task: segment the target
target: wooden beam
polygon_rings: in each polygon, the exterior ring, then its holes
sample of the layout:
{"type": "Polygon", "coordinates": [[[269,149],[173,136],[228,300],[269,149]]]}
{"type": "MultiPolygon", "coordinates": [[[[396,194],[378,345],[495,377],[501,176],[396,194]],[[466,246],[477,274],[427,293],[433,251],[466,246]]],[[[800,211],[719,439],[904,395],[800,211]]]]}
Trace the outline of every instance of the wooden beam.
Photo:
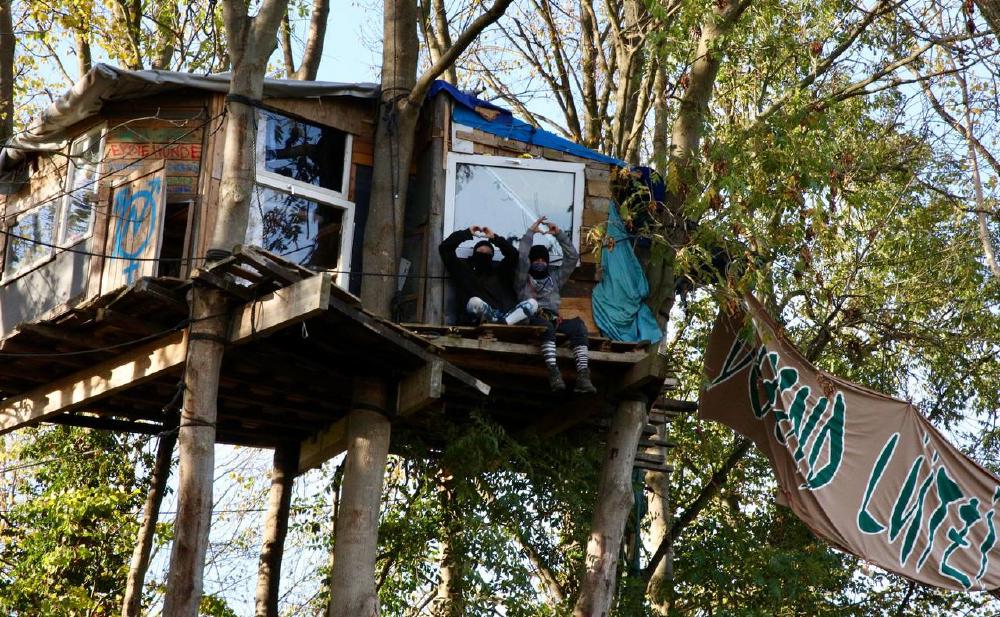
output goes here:
{"type": "Polygon", "coordinates": [[[330,300],[330,274],[325,273],[303,279],[291,285],[272,292],[267,299],[248,303],[236,312],[232,321],[229,338],[231,342],[243,342],[248,339],[262,336],[312,317],[325,311],[330,300]]]}
{"type": "Polygon", "coordinates": [[[348,418],[344,417],[334,423],[329,427],[304,441],[300,444],[297,474],[301,474],[320,465],[327,460],[346,450],[347,444],[347,432],[348,418]]]}
{"type": "Polygon", "coordinates": [[[668,376],[669,372],[668,362],[665,356],[654,350],[647,353],[626,372],[619,384],[619,388],[624,391],[633,391],[643,389],[652,385],[660,386],[668,376]]]}
{"type": "Polygon", "coordinates": [[[65,410],[148,380],[182,363],[186,357],[187,337],[186,331],[174,333],[140,347],[120,357],[103,362],[91,368],[64,377],[23,395],[0,403],[0,435],[18,427],[44,420],[65,410]]]}
{"type": "Polygon", "coordinates": [[[154,435],[161,433],[166,429],[164,425],[150,422],[140,422],[95,416],[71,414],[65,414],[49,419],[51,423],[62,425],[130,433],[154,435]]]}
{"type": "MultiPolygon", "coordinates": [[[[45,420],[55,415],[149,380],[183,363],[186,357],[187,331],[167,335],[109,360],[56,380],[20,396],[0,402],[0,435],[19,427],[45,420]]],[[[241,344],[289,325],[304,320],[325,310],[329,294],[329,275],[324,274],[308,278],[275,292],[268,298],[247,304],[236,311],[229,337],[230,344],[241,344]]]]}
{"type": "Polygon", "coordinates": [[[444,390],[443,381],[443,374],[444,360],[435,359],[427,362],[424,366],[400,380],[397,392],[397,415],[406,416],[422,410],[441,398],[444,390]]]}
{"type": "MultiPolygon", "coordinates": [[[[434,344],[447,349],[479,350],[496,354],[536,357],[540,354],[539,345],[535,344],[512,343],[485,339],[471,339],[443,336],[433,339],[434,344]]],[[[634,364],[647,356],[648,352],[642,351],[612,352],[593,350],[589,350],[589,357],[592,362],[596,362],[620,364],[634,364]]],[[[563,347],[558,347],[556,351],[558,358],[574,359],[573,350],[563,347]]]]}

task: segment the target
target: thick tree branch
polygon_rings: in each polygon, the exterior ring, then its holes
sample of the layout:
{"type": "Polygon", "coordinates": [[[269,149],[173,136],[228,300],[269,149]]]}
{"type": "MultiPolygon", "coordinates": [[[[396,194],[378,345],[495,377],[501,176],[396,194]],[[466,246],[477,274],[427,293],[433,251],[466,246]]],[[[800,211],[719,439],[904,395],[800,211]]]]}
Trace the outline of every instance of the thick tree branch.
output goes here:
{"type": "Polygon", "coordinates": [[[651,557],[649,562],[641,574],[641,579],[644,584],[648,584],[656,570],[658,565],[681,532],[694,521],[726,483],[730,472],[739,464],[749,451],[752,445],[752,441],[746,437],[738,436],[730,454],[722,465],[702,488],[697,497],[675,520],[651,557]]]}
{"type": "Polygon", "coordinates": [[[321,63],[330,9],[329,0],[314,0],[306,42],[301,63],[295,74],[295,78],[301,80],[315,80],[321,63]]]}
{"type": "Polygon", "coordinates": [[[292,48],[291,27],[288,16],[287,11],[285,12],[279,30],[279,44],[281,48],[285,73],[287,78],[291,79],[295,77],[296,71],[294,57],[292,48]]]}
{"type": "Polygon", "coordinates": [[[457,38],[452,46],[426,71],[418,78],[408,98],[409,104],[417,107],[421,105],[434,80],[453,64],[486,27],[496,22],[505,12],[513,0],[495,0],[492,6],[469,25],[463,33],[457,38]]]}

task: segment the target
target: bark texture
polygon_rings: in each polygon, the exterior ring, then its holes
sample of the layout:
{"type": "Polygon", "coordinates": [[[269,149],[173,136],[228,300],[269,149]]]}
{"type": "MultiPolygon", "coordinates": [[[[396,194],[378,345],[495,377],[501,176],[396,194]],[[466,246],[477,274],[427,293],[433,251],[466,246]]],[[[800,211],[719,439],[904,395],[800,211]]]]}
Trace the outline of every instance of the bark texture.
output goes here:
{"type": "Polygon", "coordinates": [[[122,613],[122,617],[141,617],[142,611],[141,601],[145,575],[147,571],[164,491],[169,477],[173,450],[177,440],[177,433],[172,431],[159,438],[156,456],[150,479],[150,485],[143,511],[143,516],[138,535],[138,540],[133,553],[125,589],[122,613]]]}
{"type": "Polygon", "coordinates": [[[596,503],[585,559],[585,568],[579,596],[574,611],[574,617],[606,617],[610,612],[614,597],[618,562],[625,525],[634,500],[632,485],[632,472],[642,428],[646,421],[646,402],[641,400],[624,400],[619,405],[607,438],[607,449],[599,483],[596,503]]]}
{"type": "Polygon", "coordinates": [[[331,600],[328,617],[372,617],[380,613],[374,578],[381,494],[390,434],[390,424],[387,418],[371,407],[384,409],[387,402],[387,387],[383,381],[358,379],[355,385],[355,399],[359,406],[350,412],[348,423],[348,446],[343,483],[335,529],[335,556],[331,580],[331,600]]]}
{"type": "Polygon", "coordinates": [[[183,406],[179,431],[179,452],[180,456],[177,512],[175,522],[175,536],[172,548],[163,613],[165,617],[197,617],[203,587],[204,561],[208,543],[213,499],[215,425],[217,414],[218,379],[223,353],[222,339],[229,323],[226,316],[227,300],[221,292],[195,286],[192,292],[192,315],[194,320],[190,328],[183,406]]]}
{"type": "MultiPolygon", "coordinates": [[[[649,493],[649,502],[650,536],[658,541],[668,535],[671,521],[670,500],[669,501],[670,477],[668,472],[646,471],[645,476],[645,483],[649,493]]],[[[653,606],[663,616],[669,615],[673,573],[673,548],[668,546],[663,558],[654,570],[647,589],[647,594],[653,606]]],[[[647,447],[647,452],[666,458],[667,449],[660,446],[647,447]]],[[[660,439],[666,439],[666,425],[659,425],[657,434],[660,439]]]]}
{"type": "Polygon", "coordinates": [[[432,613],[437,617],[461,617],[466,614],[465,606],[466,554],[467,548],[463,532],[462,515],[458,501],[454,477],[443,470],[438,480],[438,494],[445,520],[444,534],[440,539],[443,554],[440,566],[440,575],[432,613]]]}
{"type": "Polygon", "coordinates": [[[314,0],[302,61],[298,69],[295,73],[295,79],[304,80],[315,80],[321,63],[330,8],[329,0],[314,0]]]}
{"type": "Polygon", "coordinates": [[[298,446],[288,445],[275,449],[271,477],[271,484],[260,555],[256,595],[256,617],[278,617],[278,604],[282,556],[287,533],[292,491],[298,459],[298,446]]]}
{"type": "Polygon", "coordinates": [[[1000,0],[976,0],[975,4],[979,9],[990,28],[996,36],[1000,37],[1000,0]]]}
{"type": "Polygon", "coordinates": [[[671,127],[671,140],[666,168],[668,178],[665,211],[661,218],[665,245],[654,251],[645,269],[651,290],[647,302],[663,326],[674,303],[674,267],[676,250],[686,242],[686,221],[684,206],[689,194],[697,188],[697,178],[700,162],[698,155],[716,79],[725,51],[724,40],[749,5],[749,0],[722,0],[714,4],[712,12],[702,25],[700,38],[691,68],[686,78],[688,87],[679,100],[678,114],[671,127]]]}
{"type": "MultiPolygon", "coordinates": [[[[419,48],[417,29],[419,18],[416,0],[385,0],[383,15],[383,59],[381,75],[382,89],[375,135],[373,176],[363,258],[364,271],[380,275],[364,277],[360,298],[368,310],[382,317],[391,317],[401,249],[407,187],[418,115],[433,81],[448,69],[484,28],[500,17],[513,0],[498,0],[469,26],[418,78],[416,73],[419,48]]],[[[374,576],[381,491],[390,434],[390,422],[384,414],[388,400],[388,384],[382,380],[357,379],[354,388],[355,406],[348,416],[348,444],[343,487],[336,523],[333,572],[331,578],[331,600],[328,613],[330,617],[369,617],[379,612],[374,576]]]]}
{"type": "Polygon", "coordinates": [[[287,0],[265,0],[258,14],[252,18],[248,16],[246,5],[238,0],[223,1],[223,12],[231,65],[230,95],[227,101],[227,122],[225,134],[224,161],[219,197],[217,221],[211,237],[210,248],[228,251],[244,241],[255,175],[254,130],[254,108],[246,102],[261,99],[268,58],[276,48],[278,27],[287,9],[287,0]]]}
{"type": "MultiPolygon", "coordinates": [[[[227,300],[221,291],[196,285],[192,289],[192,320],[185,373],[185,393],[179,433],[180,458],[178,511],[163,615],[167,617],[196,617],[202,593],[203,572],[211,520],[215,430],[218,384],[224,349],[223,343],[229,321],[227,300]]],[[[223,13],[232,71],[227,107],[228,116],[217,218],[208,247],[228,251],[245,239],[254,176],[253,132],[255,127],[253,101],[261,98],[267,60],[275,48],[278,25],[287,8],[287,0],[264,0],[256,16],[248,17],[246,4],[239,0],[223,0],[223,13]]]]}

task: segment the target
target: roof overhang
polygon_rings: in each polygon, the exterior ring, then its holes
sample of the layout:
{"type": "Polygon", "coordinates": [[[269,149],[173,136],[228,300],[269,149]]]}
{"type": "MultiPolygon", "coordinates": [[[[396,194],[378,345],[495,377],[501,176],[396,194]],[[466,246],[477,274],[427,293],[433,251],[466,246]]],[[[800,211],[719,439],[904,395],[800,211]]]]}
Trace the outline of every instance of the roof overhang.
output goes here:
{"type": "MultiPolygon", "coordinates": [[[[132,71],[98,63],[70,89],[46,108],[25,130],[15,135],[0,151],[0,174],[15,169],[33,153],[56,151],[65,147],[69,138],[68,129],[79,122],[99,114],[105,103],[140,98],[182,89],[194,89],[217,93],[229,93],[230,74],[201,75],[161,70],[132,71]]],[[[264,79],[264,98],[295,98],[350,97],[375,100],[379,95],[379,85],[372,83],[347,83],[270,79],[264,79]]]]}

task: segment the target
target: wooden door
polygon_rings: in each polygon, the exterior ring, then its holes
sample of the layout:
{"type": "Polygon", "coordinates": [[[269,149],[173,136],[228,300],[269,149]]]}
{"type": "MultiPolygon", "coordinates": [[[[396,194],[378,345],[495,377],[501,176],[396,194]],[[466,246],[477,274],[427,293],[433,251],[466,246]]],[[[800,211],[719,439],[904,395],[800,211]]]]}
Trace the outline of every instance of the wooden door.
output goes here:
{"type": "Polygon", "coordinates": [[[136,172],[123,183],[115,185],[112,189],[101,290],[102,294],[133,283],[142,277],[155,275],[161,246],[166,202],[166,187],[165,168],[161,165],[154,171],[136,172]]]}

